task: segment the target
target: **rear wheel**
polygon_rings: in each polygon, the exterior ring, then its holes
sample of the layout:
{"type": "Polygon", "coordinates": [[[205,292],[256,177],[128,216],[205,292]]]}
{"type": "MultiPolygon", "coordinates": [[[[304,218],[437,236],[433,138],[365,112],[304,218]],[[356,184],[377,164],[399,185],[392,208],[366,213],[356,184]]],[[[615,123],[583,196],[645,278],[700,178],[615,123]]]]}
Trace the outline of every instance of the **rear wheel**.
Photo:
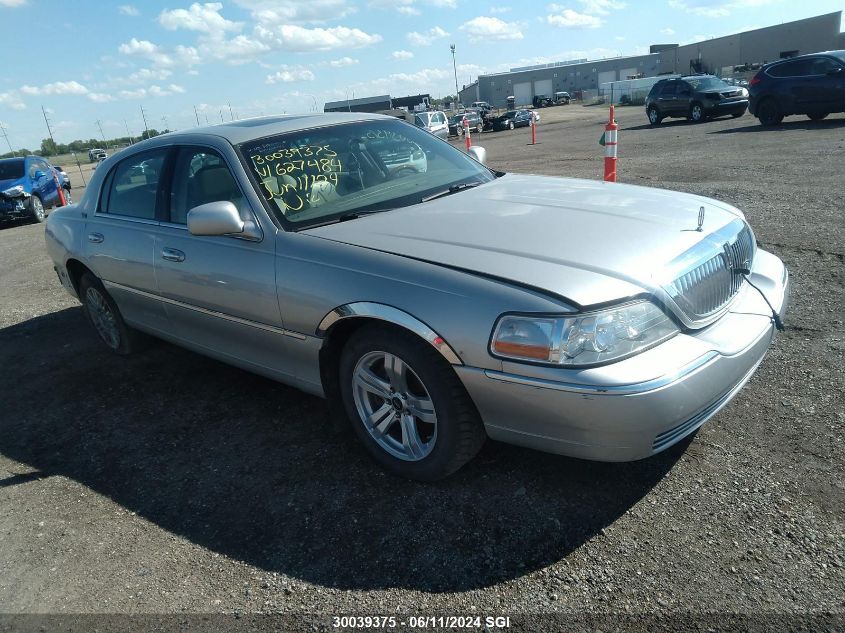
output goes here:
{"type": "Polygon", "coordinates": [[[65,206],[73,204],[72,196],[70,188],[64,188],[65,206]]]}
{"type": "Polygon", "coordinates": [[[476,133],[481,134],[483,130],[483,125],[482,123],[478,123],[476,126],[476,133]]]}
{"type": "Polygon", "coordinates": [[[745,112],[744,111],[742,112],[736,112],[731,114],[732,118],[738,118],[744,115],[745,112]]]}
{"type": "Polygon", "coordinates": [[[45,218],[45,212],[43,204],[40,198],[37,194],[32,194],[30,198],[30,211],[34,221],[40,223],[44,222],[45,218]]]}
{"type": "Polygon", "coordinates": [[[762,126],[771,126],[779,124],[783,120],[784,116],[781,112],[779,106],[773,99],[769,98],[759,104],[757,111],[757,116],[762,126]]]}
{"type": "Polygon", "coordinates": [[[456,471],[476,454],[485,440],[484,430],[475,408],[463,386],[450,366],[431,345],[412,334],[383,326],[373,325],[364,327],[353,335],[342,352],[339,373],[344,407],[356,433],[371,455],[390,472],[407,478],[430,481],[443,478],[456,471]]]}
{"type": "Polygon", "coordinates": [[[510,121],[508,125],[508,127],[510,130],[514,130],[515,128],[515,123],[512,121],[510,121]]]}
{"type": "Polygon", "coordinates": [[[117,306],[100,281],[92,273],[84,273],[79,284],[79,296],[81,300],[85,317],[94,328],[103,343],[114,352],[120,355],[128,355],[141,349],[147,341],[147,337],[126,324],[117,306]]]}
{"type": "Polygon", "coordinates": [[[662,122],[662,118],[658,110],[655,106],[650,106],[647,111],[647,114],[650,124],[654,126],[658,125],[662,122]]]}
{"type": "Polygon", "coordinates": [[[827,117],[829,113],[811,113],[807,115],[809,119],[810,119],[814,121],[818,121],[823,119],[827,117]]]}

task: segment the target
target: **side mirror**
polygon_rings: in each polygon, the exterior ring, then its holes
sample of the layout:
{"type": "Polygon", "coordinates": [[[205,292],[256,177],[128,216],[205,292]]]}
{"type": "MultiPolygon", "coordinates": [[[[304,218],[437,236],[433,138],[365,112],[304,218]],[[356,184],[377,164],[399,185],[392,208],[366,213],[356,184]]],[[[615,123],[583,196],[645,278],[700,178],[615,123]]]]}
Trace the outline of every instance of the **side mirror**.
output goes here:
{"type": "Polygon", "coordinates": [[[475,160],[483,165],[486,165],[487,157],[486,151],[483,147],[479,146],[471,146],[468,151],[468,155],[475,160]]]}
{"type": "Polygon", "coordinates": [[[829,75],[839,75],[843,73],[844,71],[842,67],[836,67],[831,69],[826,73],[829,75]]]}
{"type": "Polygon", "coordinates": [[[244,229],[244,223],[239,214],[237,209],[233,203],[228,201],[215,201],[192,208],[187,215],[187,228],[191,234],[201,236],[218,236],[243,233],[244,229]]]}
{"type": "Polygon", "coordinates": [[[46,173],[40,170],[36,170],[38,171],[35,171],[34,176],[35,179],[39,179],[45,177],[46,173]]]}

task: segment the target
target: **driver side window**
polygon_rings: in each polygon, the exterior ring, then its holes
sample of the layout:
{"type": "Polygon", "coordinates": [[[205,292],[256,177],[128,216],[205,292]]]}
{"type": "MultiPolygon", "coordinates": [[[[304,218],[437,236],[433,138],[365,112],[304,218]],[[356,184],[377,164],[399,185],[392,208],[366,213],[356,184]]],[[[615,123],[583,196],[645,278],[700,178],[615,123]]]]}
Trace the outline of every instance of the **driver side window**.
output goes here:
{"type": "Polygon", "coordinates": [[[170,222],[183,225],[187,224],[187,215],[192,208],[211,202],[228,201],[233,203],[244,221],[252,220],[246,199],[237,182],[222,157],[213,149],[194,147],[186,147],[180,149],[176,158],[170,197],[170,222]]]}

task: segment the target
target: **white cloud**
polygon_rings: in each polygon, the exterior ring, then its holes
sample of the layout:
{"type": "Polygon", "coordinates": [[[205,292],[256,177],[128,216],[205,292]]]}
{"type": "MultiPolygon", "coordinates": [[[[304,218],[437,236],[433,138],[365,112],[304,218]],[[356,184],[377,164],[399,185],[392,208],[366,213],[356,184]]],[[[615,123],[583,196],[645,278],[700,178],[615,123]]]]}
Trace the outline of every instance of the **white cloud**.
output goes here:
{"type": "Polygon", "coordinates": [[[420,15],[421,13],[420,11],[412,6],[399,6],[395,9],[403,15],[412,16],[420,15]]]}
{"type": "Polygon", "coordinates": [[[673,8],[683,10],[694,15],[714,18],[725,17],[731,14],[734,10],[767,5],[776,0],[669,0],[669,6],[673,8]]]}
{"type": "Polygon", "coordinates": [[[329,61],[325,64],[334,68],[338,68],[345,67],[358,64],[360,60],[347,57],[349,56],[329,61]]]}
{"type": "Polygon", "coordinates": [[[27,2],[27,0],[0,0],[0,6],[11,7],[17,7],[25,5],[27,2]]]}
{"type": "Polygon", "coordinates": [[[351,5],[345,0],[234,0],[235,4],[251,12],[255,24],[287,24],[320,23],[340,19],[356,11],[355,7],[351,5]]]}
{"type": "Polygon", "coordinates": [[[523,35],[518,25],[514,23],[509,23],[495,17],[483,16],[478,16],[462,24],[459,29],[467,33],[471,42],[498,40],[518,40],[523,39],[523,35]]]}
{"type": "Polygon", "coordinates": [[[35,86],[25,85],[20,88],[20,92],[29,95],[83,95],[88,93],[88,88],[76,81],[72,80],[70,81],[62,81],[46,84],[42,86],[35,86]]]}
{"type": "Polygon", "coordinates": [[[608,15],[611,10],[618,10],[626,8],[626,3],[618,0],[580,0],[585,13],[599,15],[608,15]]]}
{"type": "Polygon", "coordinates": [[[0,105],[4,105],[16,110],[23,110],[27,107],[14,90],[9,92],[0,92],[0,105]]]}
{"type": "Polygon", "coordinates": [[[357,48],[372,45],[382,40],[381,35],[371,35],[359,29],[340,26],[325,28],[320,27],[310,28],[288,24],[283,24],[271,29],[261,24],[255,28],[254,36],[258,41],[272,49],[284,50],[297,52],[324,51],[345,48],[357,48]]]}
{"type": "Polygon", "coordinates": [[[135,17],[140,15],[140,11],[136,7],[132,5],[120,5],[118,8],[119,13],[126,16],[135,17]]]}
{"type": "Polygon", "coordinates": [[[112,95],[104,93],[98,93],[92,92],[87,95],[88,99],[95,102],[102,103],[113,101],[115,99],[112,95]]]}
{"type": "Polygon", "coordinates": [[[170,30],[187,29],[216,35],[226,31],[239,31],[244,24],[225,19],[220,13],[223,7],[223,3],[192,3],[188,9],[163,10],[157,19],[163,28],[170,30]]]}
{"type": "Polygon", "coordinates": [[[148,97],[164,97],[179,93],[185,93],[185,88],[175,84],[171,84],[164,88],[157,85],[152,85],[147,88],[142,87],[132,90],[122,90],[117,95],[122,99],[140,99],[148,97]]]}
{"type": "Polygon", "coordinates": [[[661,28],[660,33],[664,35],[671,36],[675,34],[675,30],[671,28],[667,27],[667,28],[662,29],[661,28]]]}
{"type": "Polygon", "coordinates": [[[413,52],[405,50],[399,50],[391,52],[391,57],[395,60],[407,60],[413,58],[414,56],[413,52]]]}
{"type": "Polygon", "coordinates": [[[301,81],[312,81],[316,78],[312,71],[298,66],[284,66],[282,69],[266,77],[265,83],[269,84],[282,83],[291,83],[301,81]]]}
{"type": "Polygon", "coordinates": [[[170,56],[163,52],[159,46],[147,40],[139,40],[133,37],[131,40],[120,45],[118,49],[121,54],[142,57],[149,60],[158,66],[171,66],[175,63],[170,56]]]}
{"type": "Polygon", "coordinates": [[[411,32],[407,34],[407,39],[413,44],[419,46],[427,46],[433,43],[434,40],[444,38],[450,34],[439,26],[436,26],[422,33],[416,32],[411,32]]]}
{"type": "Polygon", "coordinates": [[[135,83],[146,83],[154,80],[161,81],[166,79],[172,75],[172,71],[165,69],[155,69],[143,68],[131,74],[126,78],[127,81],[135,83]]]}
{"type": "Polygon", "coordinates": [[[493,14],[501,14],[506,13],[511,11],[511,7],[505,6],[496,6],[490,8],[490,13],[493,14]]]}
{"type": "Polygon", "coordinates": [[[576,11],[556,4],[548,5],[548,9],[553,12],[546,17],[547,22],[551,25],[563,28],[597,28],[601,26],[602,22],[601,18],[576,11]]]}

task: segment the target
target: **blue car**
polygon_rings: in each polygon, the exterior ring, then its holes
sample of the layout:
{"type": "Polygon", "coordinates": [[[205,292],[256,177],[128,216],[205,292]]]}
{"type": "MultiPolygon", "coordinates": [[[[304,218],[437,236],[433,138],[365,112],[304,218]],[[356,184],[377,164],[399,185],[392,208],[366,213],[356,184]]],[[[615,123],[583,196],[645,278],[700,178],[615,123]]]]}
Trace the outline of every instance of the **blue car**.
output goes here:
{"type": "Polygon", "coordinates": [[[61,205],[59,187],[54,170],[43,158],[36,156],[21,157],[0,160],[0,221],[29,218],[42,223],[45,217],[45,209],[61,205]]]}

